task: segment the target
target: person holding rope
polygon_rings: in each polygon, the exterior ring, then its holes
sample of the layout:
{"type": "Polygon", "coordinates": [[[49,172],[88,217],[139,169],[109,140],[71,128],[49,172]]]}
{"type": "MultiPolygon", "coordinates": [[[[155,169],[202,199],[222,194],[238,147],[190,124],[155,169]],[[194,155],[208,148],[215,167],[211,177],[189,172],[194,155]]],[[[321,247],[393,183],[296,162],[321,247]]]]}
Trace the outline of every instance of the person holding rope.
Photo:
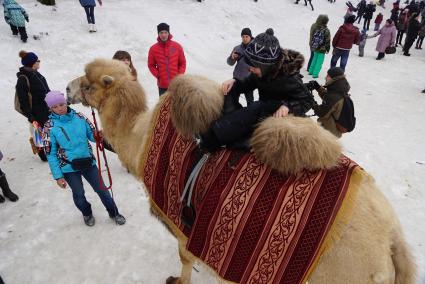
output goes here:
{"type": "Polygon", "coordinates": [[[91,204],[86,200],[83,186],[82,177],[86,179],[100,198],[108,213],[110,218],[114,220],[119,225],[125,224],[126,220],[119,212],[113,198],[103,183],[100,172],[97,166],[89,140],[93,142],[101,135],[97,132],[92,124],[83,114],[79,113],[67,106],[66,100],[63,94],[58,91],[50,91],[46,96],[45,100],[51,112],[49,116],[49,120],[45,123],[43,133],[43,142],[46,155],[53,177],[56,181],[59,187],[66,188],[68,184],[72,192],[74,203],[81,212],[83,216],[84,221],[87,226],[94,226],[95,219],[92,213],[91,204]]]}

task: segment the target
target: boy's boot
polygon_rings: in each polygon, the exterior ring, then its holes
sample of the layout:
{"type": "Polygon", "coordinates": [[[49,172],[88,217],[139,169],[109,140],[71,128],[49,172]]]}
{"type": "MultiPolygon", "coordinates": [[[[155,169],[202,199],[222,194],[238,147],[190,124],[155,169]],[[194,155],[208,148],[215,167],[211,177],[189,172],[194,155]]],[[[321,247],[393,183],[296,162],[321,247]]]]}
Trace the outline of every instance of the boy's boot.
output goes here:
{"type": "Polygon", "coordinates": [[[0,186],[3,192],[4,196],[10,200],[10,201],[15,202],[19,199],[17,195],[10,190],[6,177],[7,176],[3,173],[0,177],[0,186]]]}
{"type": "Polygon", "coordinates": [[[4,197],[0,194],[0,203],[4,203],[5,201],[4,197]]]}

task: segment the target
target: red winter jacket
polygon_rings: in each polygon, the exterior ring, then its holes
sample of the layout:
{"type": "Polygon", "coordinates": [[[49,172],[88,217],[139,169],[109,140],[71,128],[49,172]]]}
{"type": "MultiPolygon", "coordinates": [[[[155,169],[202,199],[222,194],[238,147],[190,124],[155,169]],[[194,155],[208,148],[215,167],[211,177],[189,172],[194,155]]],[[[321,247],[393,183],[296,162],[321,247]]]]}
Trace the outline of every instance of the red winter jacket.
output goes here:
{"type": "Polygon", "coordinates": [[[381,24],[383,20],[383,15],[382,14],[378,14],[374,22],[376,24],[381,24]]]}
{"type": "Polygon", "coordinates": [[[360,34],[359,29],[352,24],[345,23],[339,28],[333,39],[332,44],[333,47],[345,50],[349,50],[351,49],[353,44],[357,44],[358,46],[360,39],[360,34]]]}
{"type": "Polygon", "coordinates": [[[157,79],[157,83],[160,88],[167,89],[171,80],[178,74],[184,74],[186,67],[186,61],[183,49],[180,44],[172,40],[172,35],[170,34],[168,39],[166,42],[162,42],[158,36],[157,40],[158,42],[151,46],[148,55],[148,67],[153,76],[157,79]]]}

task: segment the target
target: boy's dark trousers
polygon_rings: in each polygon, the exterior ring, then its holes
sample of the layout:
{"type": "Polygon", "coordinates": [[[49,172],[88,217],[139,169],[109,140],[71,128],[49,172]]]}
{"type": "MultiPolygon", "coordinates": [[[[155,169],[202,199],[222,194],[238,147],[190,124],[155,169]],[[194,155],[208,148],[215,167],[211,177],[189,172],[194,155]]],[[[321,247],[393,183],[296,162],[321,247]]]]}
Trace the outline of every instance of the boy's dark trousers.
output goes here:
{"type": "Polygon", "coordinates": [[[265,102],[261,101],[257,101],[251,104],[246,107],[242,108],[238,102],[231,98],[230,95],[225,96],[225,103],[223,109],[223,115],[211,124],[207,132],[201,135],[201,148],[202,148],[210,152],[214,151],[225,145],[230,146],[233,144],[249,139],[253,132],[255,127],[259,122],[273,114],[283,104],[278,101],[269,101],[265,102]]]}
{"type": "Polygon", "coordinates": [[[17,27],[11,24],[10,25],[13,35],[18,35],[19,32],[20,36],[20,37],[22,41],[26,42],[28,37],[26,32],[26,28],[24,27],[17,27]]]}

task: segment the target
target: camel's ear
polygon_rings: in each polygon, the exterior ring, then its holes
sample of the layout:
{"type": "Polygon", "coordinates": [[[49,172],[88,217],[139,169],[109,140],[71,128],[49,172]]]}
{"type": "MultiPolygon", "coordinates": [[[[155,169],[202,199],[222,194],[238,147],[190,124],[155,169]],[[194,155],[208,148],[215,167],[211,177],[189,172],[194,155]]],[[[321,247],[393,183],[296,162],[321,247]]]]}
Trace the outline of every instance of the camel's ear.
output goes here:
{"type": "Polygon", "coordinates": [[[103,75],[102,77],[101,75],[101,81],[103,85],[103,86],[108,87],[113,83],[114,79],[112,76],[107,75],[103,75]]]}

